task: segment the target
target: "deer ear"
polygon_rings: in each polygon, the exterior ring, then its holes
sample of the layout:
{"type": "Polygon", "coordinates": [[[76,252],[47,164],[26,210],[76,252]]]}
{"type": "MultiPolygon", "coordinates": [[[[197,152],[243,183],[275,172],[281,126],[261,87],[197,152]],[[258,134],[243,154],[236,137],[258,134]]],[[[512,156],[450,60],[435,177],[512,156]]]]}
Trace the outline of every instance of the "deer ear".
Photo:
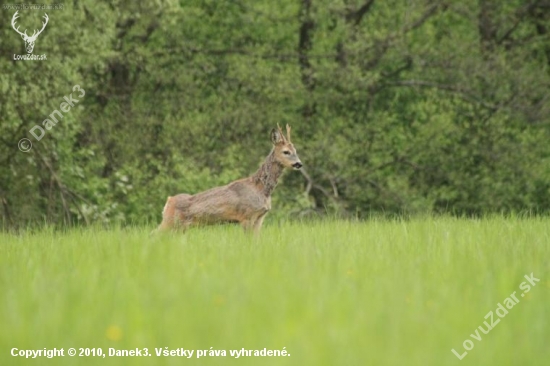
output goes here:
{"type": "Polygon", "coordinates": [[[271,130],[271,135],[270,133],[272,143],[275,145],[283,143],[283,137],[280,132],[276,129],[275,128],[271,130]]]}

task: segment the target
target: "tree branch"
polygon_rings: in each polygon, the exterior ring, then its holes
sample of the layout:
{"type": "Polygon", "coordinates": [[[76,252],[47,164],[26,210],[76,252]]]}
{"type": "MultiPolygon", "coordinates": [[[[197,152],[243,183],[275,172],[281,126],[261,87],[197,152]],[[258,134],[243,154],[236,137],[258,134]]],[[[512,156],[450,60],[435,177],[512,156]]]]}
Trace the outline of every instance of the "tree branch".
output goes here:
{"type": "Polygon", "coordinates": [[[499,107],[490,103],[484,101],[476,95],[471,91],[458,86],[428,81],[420,80],[400,80],[396,81],[386,81],[385,84],[389,86],[396,86],[419,87],[423,87],[434,88],[459,94],[465,99],[469,101],[474,102],[490,110],[497,111],[499,107]]]}
{"type": "Polygon", "coordinates": [[[368,12],[373,4],[375,0],[367,0],[360,8],[355,11],[349,11],[346,15],[345,17],[347,22],[349,23],[353,22],[355,26],[359,25],[363,18],[368,12]]]}

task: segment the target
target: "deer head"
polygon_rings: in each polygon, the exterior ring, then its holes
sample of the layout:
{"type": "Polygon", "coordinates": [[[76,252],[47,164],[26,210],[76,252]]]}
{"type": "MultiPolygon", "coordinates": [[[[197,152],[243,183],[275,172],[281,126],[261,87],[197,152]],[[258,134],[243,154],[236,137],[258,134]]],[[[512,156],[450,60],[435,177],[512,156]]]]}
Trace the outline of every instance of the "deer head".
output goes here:
{"type": "Polygon", "coordinates": [[[286,124],[287,136],[285,137],[279,125],[276,129],[272,129],[271,134],[271,139],[274,146],[274,155],[277,162],[284,166],[288,168],[292,168],[297,170],[302,167],[302,163],[298,156],[295,148],[291,141],[290,136],[291,127],[286,124]]]}
{"type": "Polygon", "coordinates": [[[26,33],[26,28],[23,33],[19,31],[19,27],[16,28],[16,20],[19,16],[18,17],[18,12],[17,10],[12,19],[11,23],[14,30],[21,35],[25,43],[25,47],[28,54],[33,52],[34,45],[37,38],[42,32],[45,28],[47,24],[49,19],[47,14],[44,15],[45,22],[43,22],[43,26],[40,31],[34,30],[34,32],[30,37],[26,33]]]}

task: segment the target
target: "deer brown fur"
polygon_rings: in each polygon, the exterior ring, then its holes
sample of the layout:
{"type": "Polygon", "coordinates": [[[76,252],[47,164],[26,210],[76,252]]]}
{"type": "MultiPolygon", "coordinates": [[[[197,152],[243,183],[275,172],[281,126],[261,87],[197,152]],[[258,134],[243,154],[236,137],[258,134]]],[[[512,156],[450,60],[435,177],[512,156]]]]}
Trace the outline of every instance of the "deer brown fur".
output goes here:
{"type": "Polygon", "coordinates": [[[157,230],[162,231],[177,228],[185,229],[191,225],[212,224],[230,222],[240,223],[246,231],[254,230],[258,234],[264,218],[271,208],[271,195],[284,168],[300,169],[302,164],[290,139],[290,126],[286,125],[287,136],[285,137],[280,127],[271,131],[271,140],[273,144],[273,148],[259,169],[252,176],[232,182],[224,186],[214,188],[194,195],[182,194],[168,197],[163,212],[163,220],[157,230]]]}

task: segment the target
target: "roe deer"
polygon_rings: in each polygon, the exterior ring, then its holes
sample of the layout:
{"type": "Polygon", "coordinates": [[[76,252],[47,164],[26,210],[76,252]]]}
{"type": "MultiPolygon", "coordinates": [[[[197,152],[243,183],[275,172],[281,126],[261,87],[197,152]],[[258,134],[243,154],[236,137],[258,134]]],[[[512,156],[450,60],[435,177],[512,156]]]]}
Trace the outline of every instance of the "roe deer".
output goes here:
{"type": "Polygon", "coordinates": [[[157,231],[178,228],[185,229],[191,225],[210,224],[229,222],[240,223],[245,231],[253,231],[258,234],[263,222],[264,217],[271,208],[271,195],[284,168],[293,168],[297,170],[301,168],[302,164],[290,139],[290,126],[286,125],[287,134],[285,138],[280,127],[271,131],[272,150],[256,173],[249,177],[232,182],[224,186],[214,188],[194,195],[184,194],[168,197],[163,212],[163,219],[157,231]]]}

